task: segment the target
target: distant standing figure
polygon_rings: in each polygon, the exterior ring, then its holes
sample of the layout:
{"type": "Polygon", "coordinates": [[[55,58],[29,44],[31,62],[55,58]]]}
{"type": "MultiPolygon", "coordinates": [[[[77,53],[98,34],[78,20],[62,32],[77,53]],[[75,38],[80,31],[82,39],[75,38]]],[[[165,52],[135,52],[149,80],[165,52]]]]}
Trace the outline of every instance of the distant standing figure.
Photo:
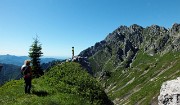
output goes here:
{"type": "Polygon", "coordinates": [[[26,93],[30,94],[31,86],[32,74],[32,70],[30,64],[31,61],[29,60],[25,60],[24,63],[24,65],[22,65],[21,70],[22,73],[25,81],[25,93],[26,93]]]}

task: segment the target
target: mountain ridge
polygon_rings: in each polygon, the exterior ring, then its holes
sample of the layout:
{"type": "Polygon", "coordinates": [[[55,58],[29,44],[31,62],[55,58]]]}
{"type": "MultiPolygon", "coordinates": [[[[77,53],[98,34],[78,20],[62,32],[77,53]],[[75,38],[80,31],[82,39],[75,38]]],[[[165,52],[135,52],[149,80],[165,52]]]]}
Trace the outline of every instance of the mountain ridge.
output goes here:
{"type": "MultiPolygon", "coordinates": [[[[90,56],[95,52],[102,47],[107,43],[118,41],[121,41],[126,42],[125,38],[126,39],[127,39],[134,45],[133,47],[141,48],[141,46],[140,44],[144,41],[149,40],[147,39],[151,36],[148,35],[152,35],[151,37],[157,38],[161,36],[164,41],[164,43],[162,44],[166,43],[168,38],[171,37],[173,41],[172,41],[174,45],[173,47],[177,47],[175,45],[178,44],[179,39],[180,35],[180,24],[175,23],[171,28],[167,29],[164,27],[163,27],[156,25],[146,26],[148,27],[144,28],[143,27],[136,24],[134,24],[128,27],[123,25],[114,30],[113,32],[108,34],[105,39],[101,41],[96,43],[95,45],[88,48],[82,51],[79,55],[88,57],[90,56]],[[92,53],[92,54],[88,54],[87,51],[91,49],[90,53],[92,53]]],[[[179,46],[178,46],[177,50],[180,50],[179,46]]],[[[156,48],[156,50],[160,49],[161,48],[156,48]]],[[[165,45],[161,45],[160,47],[163,46],[165,45]]],[[[152,44],[152,41],[151,43],[148,44],[152,44]]],[[[145,46],[148,47],[148,46],[149,45],[145,46]]],[[[155,47],[157,47],[156,45],[155,47]]]]}
{"type": "Polygon", "coordinates": [[[162,54],[173,51],[179,51],[180,49],[180,24],[175,23],[172,27],[173,28],[167,29],[166,28],[156,25],[152,25],[145,28],[136,24],[134,24],[128,27],[126,26],[121,26],[119,27],[111,33],[103,40],[99,42],[98,42],[93,46],[92,46],[81,52],[80,53],[79,55],[85,57],[89,57],[87,58],[94,57],[92,56],[99,53],[103,54],[109,58],[114,57],[115,61],[123,63],[121,64],[114,64],[116,65],[120,65],[125,64],[122,66],[129,67],[138,50],[142,49],[147,53],[152,56],[157,53],[162,54]]]}

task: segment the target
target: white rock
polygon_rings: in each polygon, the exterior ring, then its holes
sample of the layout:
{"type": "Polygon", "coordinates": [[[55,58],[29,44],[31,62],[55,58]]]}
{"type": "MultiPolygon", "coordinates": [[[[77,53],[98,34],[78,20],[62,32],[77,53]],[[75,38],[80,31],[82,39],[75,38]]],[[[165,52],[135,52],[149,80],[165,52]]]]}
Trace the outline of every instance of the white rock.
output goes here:
{"type": "Polygon", "coordinates": [[[169,81],[163,83],[160,90],[160,95],[158,97],[158,104],[161,105],[180,105],[180,77],[177,78],[177,79],[169,81]]]}

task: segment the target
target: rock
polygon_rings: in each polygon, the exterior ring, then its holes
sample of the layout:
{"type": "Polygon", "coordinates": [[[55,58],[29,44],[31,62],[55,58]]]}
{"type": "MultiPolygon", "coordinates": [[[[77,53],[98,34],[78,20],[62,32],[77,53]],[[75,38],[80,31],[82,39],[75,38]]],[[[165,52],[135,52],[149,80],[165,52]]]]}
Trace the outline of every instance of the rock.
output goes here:
{"type": "Polygon", "coordinates": [[[178,34],[179,32],[180,34],[180,24],[175,23],[174,25],[173,23],[172,29],[171,27],[170,34],[173,36],[177,36],[178,34]]]}
{"type": "Polygon", "coordinates": [[[88,73],[92,75],[93,73],[92,72],[92,68],[91,70],[90,64],[87,58],[88,57],[75,56],[74,56],[71,61],[75,62],[79,62],[77,63],[82,64],[80,65],[86,69],[88,73]]]}
{"type": "Polygon", "coordinates": [[[158,104],[161,105],[180,105],[180,77],[177,78],[177,79],[165,82],[163,84],[161,87],[160,94],[158,97],[158,104]]]}

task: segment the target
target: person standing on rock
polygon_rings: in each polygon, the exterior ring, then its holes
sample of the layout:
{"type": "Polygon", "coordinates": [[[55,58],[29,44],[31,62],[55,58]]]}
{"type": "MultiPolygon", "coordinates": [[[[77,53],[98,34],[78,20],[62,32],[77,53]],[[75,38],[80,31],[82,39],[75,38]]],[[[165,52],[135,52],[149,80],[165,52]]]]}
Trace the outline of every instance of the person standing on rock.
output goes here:
{"type": "Polygon", "coordinates": [[[21,72],[24,78],[25,84],[25,92],[26,94],[30,94],[31,87],[32,75],[32,70],[30,64],[31,61],[29,60],[25,60],[24,63],[24,65],[22,65],[21,70],[21,72]]]}

